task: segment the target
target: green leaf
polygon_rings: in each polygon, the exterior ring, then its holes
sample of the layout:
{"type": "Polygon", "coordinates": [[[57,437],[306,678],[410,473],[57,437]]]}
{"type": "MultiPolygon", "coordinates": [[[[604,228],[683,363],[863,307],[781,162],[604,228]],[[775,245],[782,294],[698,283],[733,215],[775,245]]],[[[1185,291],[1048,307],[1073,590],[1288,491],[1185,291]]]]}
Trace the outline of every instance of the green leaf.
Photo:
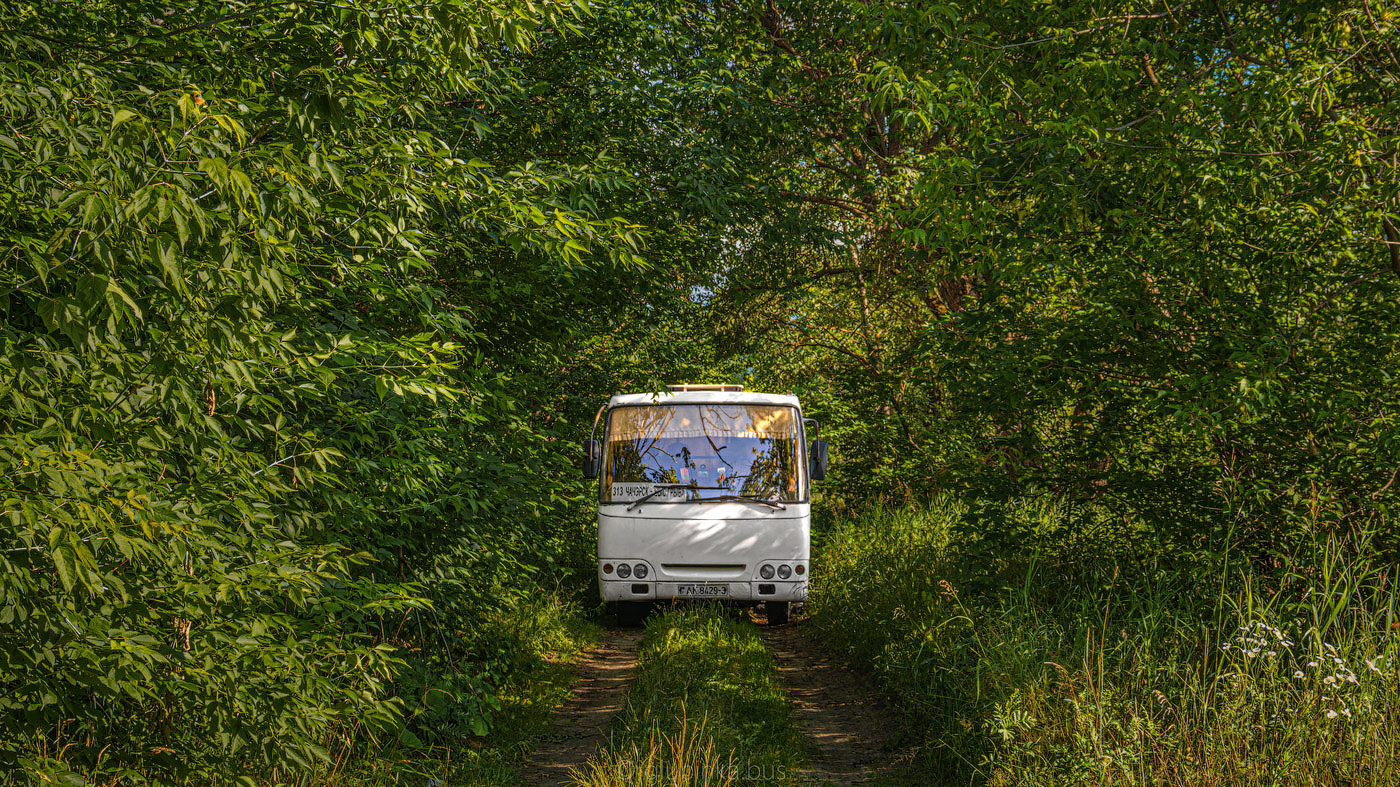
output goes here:
{"type": "Polygon", "coordinates": [[[105,302],[105,297],[109,290],[110,280],[108,276],[97,274],[84,274],[78,280],[75,290],[77,301],[85,311],[90,311],[105,302]]]}
{"type": "Polygon", "coordinates": [[[181,277],[177,255],[177,249],[174,240],[163,236],[158,236],[152,240],[155,254],[165,279],[173,285],[181,284],[181,277]]]}
{"type": "Polygon", "coordinates": [[[50,553],[59,577],[65,590],[71,592],[76,584],[75,559],[70,548],[66,546],[61,546],[50,553]]]}
{"type": "Polygon", "coordinates": [[[134,316],[139,321],[142,317],[142,312],[140,308],[130,295],[114,281],[109,280],[107,284],[107,301],[114,311],[119,310],[123,304],[134,316]]]}
{"type": "Polygon", "coordinates": [[[141,116],[134,112],[126,109],[119,109],[114,112],[112,122],[109,129],[109,133],[115,132],[118,128],[126,123],[136,120],[142,120],[141,116]]]}

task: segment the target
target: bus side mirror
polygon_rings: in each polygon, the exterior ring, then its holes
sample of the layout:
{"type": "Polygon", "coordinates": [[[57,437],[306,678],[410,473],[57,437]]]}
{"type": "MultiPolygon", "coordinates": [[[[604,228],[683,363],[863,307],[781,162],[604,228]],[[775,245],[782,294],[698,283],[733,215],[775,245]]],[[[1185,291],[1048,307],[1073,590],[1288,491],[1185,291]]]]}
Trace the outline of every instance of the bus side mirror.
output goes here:
{"type": "Polygon", "coordinates": [[[810,448],[810,463],[809,467],[810,477],[813,481],[820,481],[825,480],[828,466],[828,446],[826,442],[818,440],[813,442],[810,448]]]}
{"type": "Polygon", "coordinates": [[[599,474],[599,467],[601,455],[601,448],[600,441],[593,439],[583,441],[584,455],[582,471],[585,479],[596,479],[599,474]]]}

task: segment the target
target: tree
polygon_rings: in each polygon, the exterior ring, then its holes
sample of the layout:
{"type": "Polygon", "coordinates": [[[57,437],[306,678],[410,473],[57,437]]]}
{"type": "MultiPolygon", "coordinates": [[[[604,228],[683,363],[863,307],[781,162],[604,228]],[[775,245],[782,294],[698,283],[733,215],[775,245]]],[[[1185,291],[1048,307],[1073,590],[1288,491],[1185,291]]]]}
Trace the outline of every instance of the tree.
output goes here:
{"type": "Polygon", "coordinates": [[[178,780],[305,767],[335,740],[355,745],[354,730],[399,729],[404,712],[421,721],[419,683],[438,680],[453,730],[484,731],[495,666],[473,662],[473,624],[502,597],[493,584],[548,563],[568,529],[543,517],[572,499],[569,484],[537,481],[569,460],[554,450],[562,424],[540,424],[520,410],[549,375],[518,381],[511,373],[529,362],[546,369],[551,352],[591,323],[566,312],[589,294],[544,301],[538,293],[640,268],[638,226],[598,207],[630,181],[602,160],[538,161],[496,141],[529,116],[529,88],[513,62],[541,37],[565,34],[583,12],[579,5],[447,4],[430,9],[402,2],[247,5],[201,2],[174,10],[155,3],[8,6],[2,28],[9,55],[0,70],[5,127],[0,136],[5,327],[0,337],[0,378],[7,407],[0,423],[6,551],[0,558],[0,752],[33,771],[178,780]],[[422,635],[450,646],[406,661],[395,647],[422,635]],[[439,615],[424,635],[421,615],[439,615]]]}
{"type": "Polygon", "coordinates": [[[1394,78],[1394,9],[1368,4],[1137,4],[1107,14],[1094,4],[945,6],[767,2],[715,10],[703,39],[724,49],[710,73],[734,90],[726,111],[751,135],[731,148],[740,163],[731,193],[754,195],[732,233],[743,239],[732,266],[717,278],[727,328],[751,353],[765,353],[774,386],[818,383],[818,400],[853,425],[841,443],[847,487],[858,493],[971,487],[1000,494],[1042,489],[1114,510],[1187,545],[1238,538],[1260,555],[1317,528],[1349,528],[1390,511],[1393,497],[1396,338],[1394,249],[1396,111],[1387,86],[1394,78]]]}

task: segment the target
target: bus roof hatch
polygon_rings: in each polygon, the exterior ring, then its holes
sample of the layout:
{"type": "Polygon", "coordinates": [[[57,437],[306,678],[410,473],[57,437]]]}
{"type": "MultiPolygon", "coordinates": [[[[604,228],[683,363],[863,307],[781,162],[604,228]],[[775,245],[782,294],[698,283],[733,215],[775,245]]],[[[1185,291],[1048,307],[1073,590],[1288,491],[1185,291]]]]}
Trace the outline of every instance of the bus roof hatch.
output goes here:
{"type": "Polygon", "coordinates": [[[666,386],[671,393],[699,392],[713,392],[738,393],[744,390],[742,385],[734,384],[675,384],[666,386]]]}

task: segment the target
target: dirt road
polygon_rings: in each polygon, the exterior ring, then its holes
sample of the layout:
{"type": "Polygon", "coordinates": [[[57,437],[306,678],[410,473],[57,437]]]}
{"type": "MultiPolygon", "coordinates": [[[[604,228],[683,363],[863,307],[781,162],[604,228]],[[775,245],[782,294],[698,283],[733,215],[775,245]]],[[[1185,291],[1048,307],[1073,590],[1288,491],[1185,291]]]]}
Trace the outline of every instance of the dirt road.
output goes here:
{"type": "Polygon", "coordinates": [[[870,783],[879,777],[895,775],[900,769],[886,746],[893,731],[898,729],[898,718],[880,702],[877,688],[870,679],[828,659],[817,645],[802,634],[799,624],[763,628],[763,639],[773,655],[795,709],[796,721],[808,739],[811,767],[801,774],[815,784],[849,785],[870,783]]]}
{"type": "Polygon", "coordinates": [[[527,787],[551,787],[571,784],[571,770],[581,769],[606,740],[609,726],[625,699],[636,664],[636,650],[642,634],[639,630],[611,631],[601,644],[589,652],[578,664],[579,676],[571,699],[555,713],[550,729],[522,773],[521,783],[527,787]]]}
{"type": "MultiPolygon", "coordinates": [[[[804,785],[866,785],[884,776],[897,776],[901,770],[887,747],[890,734],[899,727],[897,718],[882,703],[872,680],[828,659],[817,644],[803,635],[799,624],[765,627],[759,617],[763,640],[771,652],[794,708],[797,724],[807,738],[810,767],[800,772],[804,785]]],[[[552,787],[572,784],[574,769],[582,769],[606,741],[610,724],[624,702],[633,677],[641,632],[636,630],[613,631],[580,661],[578,682],[570,700],[556,712],[549,731],[521,775],[524,787],[552,787]]]]}

